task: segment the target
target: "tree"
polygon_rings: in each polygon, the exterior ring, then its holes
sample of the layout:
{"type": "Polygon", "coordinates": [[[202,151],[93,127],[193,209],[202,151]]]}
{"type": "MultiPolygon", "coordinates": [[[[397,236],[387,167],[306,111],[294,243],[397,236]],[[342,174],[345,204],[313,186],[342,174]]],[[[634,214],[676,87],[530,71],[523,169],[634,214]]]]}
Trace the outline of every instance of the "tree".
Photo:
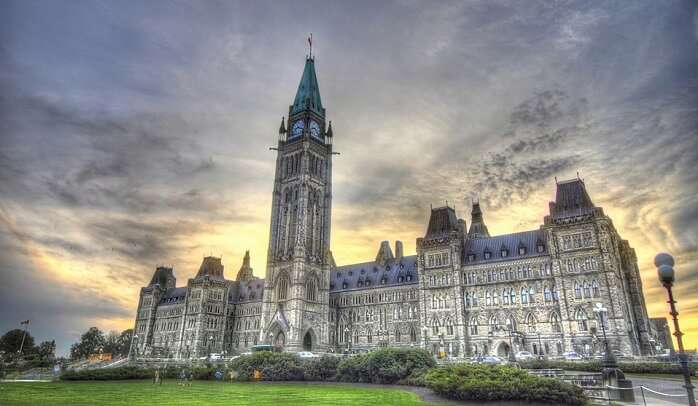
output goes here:
{"type": "Polygon", "coordinates": [[[96,327],[91,327],[81,337],[80,341],[72,345],[70,350],[71,358],[74,359],[82,359],[86,358],[91,354],[97,353],[104,348],[106,342],[103,332],[96,327]]]}
{"type": "Polygon", "coordinates": [[[55,357],[55,340],[45,341],[41,342],[37,348],[38,354],[42,360],[52,361],[55,357]]]}
{"type": "Polygon", "coordinates": [[[20,346],[22,346],[22,352],[24,354],[35,352],[34,338],[27,332],[25,337],[24,337],[25,331],[21,329],[12,329],[0,338],[0,351],[9,354],[16,353],[20,350],[20,346]],[[23,336],[24,338],[24,344],[22,345],[23,336]]]}
{"type": "Polygon", "coordinates": [[[131,340],[133,333],[133,329],[128,329],[119,333],[116,331],[110,331],[105,337],[105,344],[103,350],[106,353],[111,353],[115,357],[127,357],[130,349],[131,340]]]}

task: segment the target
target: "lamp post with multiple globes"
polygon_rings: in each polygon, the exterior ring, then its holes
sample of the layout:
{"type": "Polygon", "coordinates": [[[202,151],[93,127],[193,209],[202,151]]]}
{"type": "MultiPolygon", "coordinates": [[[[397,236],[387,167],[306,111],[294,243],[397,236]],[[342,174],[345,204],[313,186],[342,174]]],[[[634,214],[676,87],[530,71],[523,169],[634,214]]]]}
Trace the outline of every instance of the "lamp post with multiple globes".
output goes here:
{"type": "Polygon", "coordinates": [[[672,288],[675,278],[675,273],[673,268],[674,264],[674,259],[670,254],[664,253],[660,253],[654,258],[654,263],[658,270],[658,278],[667,291],[668,295],[668,302],[670,306],[670,315],[672,316],[674,327],[674,332],[673,334],[676,338],[679,349],[679,358],[684,379],[684,386],[687,391],[689,406],[696,406],[695,397],[693,390],[694,387],[691,382],[690,373],[688,369],[688,357],[684,350],[683,342],[682,338],[683,334],[679,328],[678,313],[675,306],[676,302],[673,296],[672,288]]]}

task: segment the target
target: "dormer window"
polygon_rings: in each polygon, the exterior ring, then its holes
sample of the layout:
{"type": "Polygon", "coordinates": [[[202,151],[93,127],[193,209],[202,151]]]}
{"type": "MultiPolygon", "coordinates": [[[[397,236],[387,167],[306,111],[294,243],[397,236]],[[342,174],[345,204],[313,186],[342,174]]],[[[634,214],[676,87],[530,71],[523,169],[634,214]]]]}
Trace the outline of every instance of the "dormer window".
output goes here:
{"type": "Polygon", "coordinates": [[[342,287],[342,289],[347,289],[348,285],[347,282],[343,282],[342,287]]]}
{"type": "Polygon", "coordinates": [[[471,253],[467,255],[468,262],[474,262],[475,260],[475,254],[473,253],[471,253]]]}
{"type": "Polygon", "coordinates": [[[519,255],[525,255],[526,253],[526,248],[522,246],[520,246],[519,249],[519,255]]]}
{"type": "Polygon", "coordinates": [[[349,276],[352,276],[353,274],[352,270],[351,272],[350,270],[348,273],[349,276]]]}
{"type": "Polygon", "coordinates": [[[330,283],[330,290],[333,290],[335,287],[334,283],[330,283]]]}
{"type": "Polygon", "coordinates": [[[398,282],[401,282],[399,283],[403,282],[403,278],[404,280],[403,276],[399,276],[398,278],[398,282]]]}
{"type": "Polygon", "coordinates": [[[384,285],[387,283],[387,279],[384,275],[383,279],[382,277],[380,282],[383,286],[384,285]]]}
{"type": "Polygon", "coordinates": [[[536,248],[538,253],[543,253],[545,248],[545,246],[541,243],[539,243],[536,248]]]}
{"type": "Polygon", "coordinates": [[[412,276],[411,274],[407,274],[406,278],[408,282],[412,280],[412,276]]]}
{"type": "Polygon", "coordinates": [[[370,286],[371,284],[371,280],[369,279],[368,278],[365,282],[365,286],[370,286]]]}
{"type": "Polygon", "coordinates": [[[484,259],[488,260],[489,259],[491,258],[491,252],[489,251],[485,251],[484,254],[484,259]]]}
{"type": "Polygon", "coordinates": [[[508,255],[508,250],[505,248],[501,250],[501,257],[507,257],[508,255]]]}
{"type": "Polygon", "coordinates": [[[359,280],[357,284],[359,286],[357,287],[362,287],[363,285],[363,281],[359,280]]]}

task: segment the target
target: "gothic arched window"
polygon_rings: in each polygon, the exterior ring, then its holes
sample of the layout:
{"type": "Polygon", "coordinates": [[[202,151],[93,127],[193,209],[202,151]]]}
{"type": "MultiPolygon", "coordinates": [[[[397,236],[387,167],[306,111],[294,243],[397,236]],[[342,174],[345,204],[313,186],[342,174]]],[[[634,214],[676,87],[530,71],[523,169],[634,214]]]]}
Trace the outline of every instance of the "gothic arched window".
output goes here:
{"type": "Polygon", "coordinates": [[[528,302],[528,293],[526,288],[522,286],[521,291],[521,304],[527,304],[528,302]]]}
{"type": "Polygon", "coordinates": [[[577,284],[576,281],[574,285],[575,297],[577,299],[581,299],[582,297],[582,291],[581,287],[578,282],[577,284]]]}
{"type": "Polygon", "coordinates": [[[578,309],[575,318],[577,322],[578,331],[587,331],[588,329],[587,316],[585,312],[581,309],[578,309]]]}
{"type": "Polygon", "coordinates": [[[561,332],[560,318],[557,313],[553,312],[550,317],[550,319],[552,331],[557,333],[561,332]]]}
{"type": "Polygon", "coordinates": [[[498,328],[498,324],[497,319],[495,315],[492,315],[490,319],[489,320],[489,328],[490,332],[493,332],[497,330],[498,328]]]}
{"type": "Polygon", "coordinates": [[[470,328],[470,335],[478,335],[478,322],[476,317],[472,317],[470,320],[469,324],[470,328]]]}
{"type": "Polygon", "coordinates": [[[591,298],[591,292],[589,283],[585,281],[583,285],[584,297],[587,298],[591,298]]]}
{"type": "Polygon", "coordinates": [[[315,278],[314,277],[310,277],[306,282],[305,288],[306,290],[306,300],[311,301],[316,301],[317,299],[317,282],[315,278]]]}
{"type": "Polygon", "coordinates": [[[600,296],[600,294],[599,285],[597,281],[593,281],[592,284],[592,296],[596,298],[600,296]]]}
{"type": "Polygon", "coordinates": [[[280,300],[286,300],[288,295],[288,286],[289,284],[287,275],[283,274],[284,275],[281,275],[277,281],[277,299],[280,300]]]}
{"type": "Polygon", "coordinates": [[[536,321],[534,315],[531,313],[527,314],[526,323],[528,327],[528,331],[531,332],[535,332],[536,330],[536,321]]]}

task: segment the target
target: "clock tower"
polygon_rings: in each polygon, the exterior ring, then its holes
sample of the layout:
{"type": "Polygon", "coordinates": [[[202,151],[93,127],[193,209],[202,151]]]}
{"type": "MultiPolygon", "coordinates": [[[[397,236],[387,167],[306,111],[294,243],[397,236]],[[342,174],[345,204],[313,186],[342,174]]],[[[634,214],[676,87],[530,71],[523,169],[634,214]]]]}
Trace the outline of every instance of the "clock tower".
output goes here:
{"type": "Polygon", "coordinates": [[[328,345],[329,286],[329,276],[332,259],[330,251],[332,148],[332,130],[331,123],[326,127],[326,113],[321,101],[313,57],[308,56],[296,95],[288,114],[288,129],[282,119],[278,140],[267,263],[267,270],[263,303],[261,342],[283,347],[290,351],[313,350],[326,350],[328,345]]]}

